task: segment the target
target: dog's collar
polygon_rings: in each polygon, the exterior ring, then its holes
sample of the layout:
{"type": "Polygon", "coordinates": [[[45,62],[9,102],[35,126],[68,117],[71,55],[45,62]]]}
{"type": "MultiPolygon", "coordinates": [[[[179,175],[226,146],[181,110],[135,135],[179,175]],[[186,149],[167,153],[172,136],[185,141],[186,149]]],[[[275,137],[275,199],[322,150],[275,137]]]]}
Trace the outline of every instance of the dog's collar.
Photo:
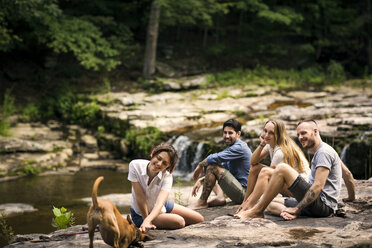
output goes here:
{"type": "Polygon", "coordinates": [[[136,232],[136,236],[135,240],[133,240],[131,244],[136,243],[139,241],[139,232],[137,228],[135,228],[136,232]]]}

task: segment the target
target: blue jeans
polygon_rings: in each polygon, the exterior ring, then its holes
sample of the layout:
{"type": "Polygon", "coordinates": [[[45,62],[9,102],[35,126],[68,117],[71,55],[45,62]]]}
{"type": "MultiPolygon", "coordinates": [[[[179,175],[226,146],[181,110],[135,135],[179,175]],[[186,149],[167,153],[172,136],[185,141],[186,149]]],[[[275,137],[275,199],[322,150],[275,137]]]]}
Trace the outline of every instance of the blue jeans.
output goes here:
{"type": "MultiPolygon", "coordinates": [[[[130,209],[131,215],[132,220],[137,227],[140,227],[142,225],[143,221],[143,220],[142,216],[136,213],[133,208],[130,209]]],[[[174,202],[166,200],[165,204],[164,205],[166,209],[166,213],[171,213],[174,207],[174,202]]]]}

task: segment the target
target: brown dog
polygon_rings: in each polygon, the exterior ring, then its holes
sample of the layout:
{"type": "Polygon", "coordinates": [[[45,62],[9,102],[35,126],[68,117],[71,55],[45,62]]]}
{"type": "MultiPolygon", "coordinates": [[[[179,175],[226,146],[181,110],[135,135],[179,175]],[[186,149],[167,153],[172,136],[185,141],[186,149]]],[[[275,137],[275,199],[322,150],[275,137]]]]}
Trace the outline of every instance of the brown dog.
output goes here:
{"type": "Polygon", "coordinates": [[[132,245],[143,247],[143,244],[139,243],[139,241],[143,241],[154,240],[151,236],[143,233],[135,226],[130,217],[130,215],[127,216],[127,219],[123,218],[119,211],[113,203],[107,200],[101,199],[97,200],[97,193],[98,187],[103,178],[104,177],[98,177],[95,181],[92,192],[92,201],[93,203],[90,208],[87,215],[87,219],[90,242],[90,248],[93,248],[94,231],[98,224],[102,238],[106,244],[113,246],[116,248],[126,248],[132,245]]]}

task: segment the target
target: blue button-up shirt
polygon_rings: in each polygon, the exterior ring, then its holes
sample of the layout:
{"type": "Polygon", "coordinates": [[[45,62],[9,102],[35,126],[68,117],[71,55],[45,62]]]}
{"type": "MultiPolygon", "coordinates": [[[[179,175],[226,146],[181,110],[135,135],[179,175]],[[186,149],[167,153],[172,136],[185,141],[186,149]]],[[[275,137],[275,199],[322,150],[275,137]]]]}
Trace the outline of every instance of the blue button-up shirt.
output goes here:
{"type": "Polygon", "coordinates": [[[225,169],[229,170],[232,175],[240,182],[243,187],[247,187],[247,179],[249,174],[250,164],[250,160],[252,153],[246,142],[239,139],[232,145],[228,147],[221,152],[212,154],[207,157],[207,164],[218,164],[222,165],[225,169]]]}

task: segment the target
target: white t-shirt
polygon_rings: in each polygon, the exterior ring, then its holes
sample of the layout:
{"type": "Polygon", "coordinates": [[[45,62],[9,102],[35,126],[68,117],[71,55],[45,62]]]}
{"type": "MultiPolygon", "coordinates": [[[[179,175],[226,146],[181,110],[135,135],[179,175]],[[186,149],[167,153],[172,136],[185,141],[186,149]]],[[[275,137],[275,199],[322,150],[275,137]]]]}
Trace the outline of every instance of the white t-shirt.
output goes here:
{"type": "MultiPolygon", "coordinates": [[[[137,159],[138,160],[133,160],[129,163],[129,167],[128,180],[132,182],[138,182],[146,194],[146,202],[149,213],[151,212],[156,202],[158,196],[161,190],[166,190],[164,191],[170,192],[173,182],[173,178],[169,171],[164,172],[159,172],[153,179],[149,185],[148,184],[149,177],[147,174],[147,166],[150,162],[149,160],[137,159]]],[[[132,190],[131,203],[133,208],[137,214],[142,215],[137,203],[135,192],[132,186],[132,190]]],[[[162,213],[166,212],[164,205],[161,211],[162,213]]]]}
{"type": "Polygon", "coordinates": [[[273,148],[268,144],[266,144],[264,148],[265,150],[269,152],[271,162],[270,166],[276,167],[279,164],[284,162],[284,155],[280,147],[277,145],[273,148]]]}
{"type": "MultiPolygon", "coordinates": [[[[277,145],[273,148],[268,144],[266,145],[265,145],[264,149],[269,152],[271,162],[270,166],[276,167],[279,164],[284,162],[284,155],[280,147],[277,145]]],[[[311,170],[309,166],[309,163],[305,157],[301,154],[300,157],[305,168],[305,172],[299,174],[307,181],[309,181],[309,177],[311,173],[311,170]]]]}

